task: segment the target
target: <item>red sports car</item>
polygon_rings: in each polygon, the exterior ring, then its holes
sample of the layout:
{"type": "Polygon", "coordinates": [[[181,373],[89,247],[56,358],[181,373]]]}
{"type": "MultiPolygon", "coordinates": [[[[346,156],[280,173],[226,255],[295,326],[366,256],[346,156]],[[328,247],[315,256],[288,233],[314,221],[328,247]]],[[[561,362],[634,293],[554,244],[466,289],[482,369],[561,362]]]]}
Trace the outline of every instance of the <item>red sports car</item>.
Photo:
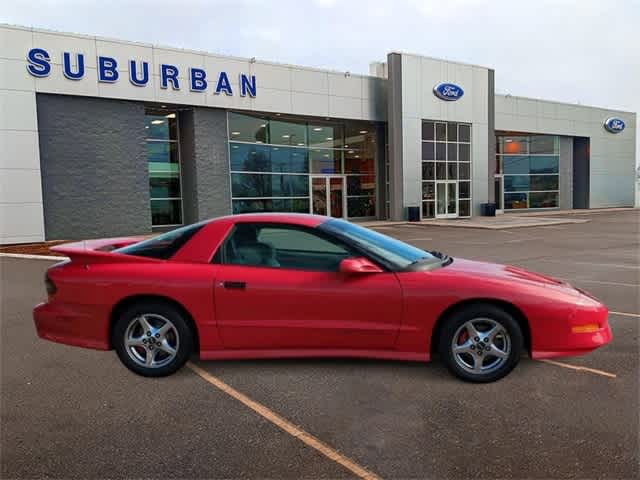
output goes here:
{"type": "Polygon", "coordinates": [[[193,224],[147,240],[127,238],[86,241],[54,247],[70,258],[48,269],[45,281],[49,300],[35,307],[34,318],[39,336],[52,341],[102,350],[115,349],[122,362],[131,370],[145,376],[165,376],[178,370],[195,351],[203,359],[310,357],[359,357],[427,361],[436,353],[455,376],[480,383],[496,380],[513,370],[524,351],[537,358],[582,354],[608,343],[612,339],[607,308],[589,294],[560,281],[519,268],[453,258],[439,252],[422,250],[347,221],[318,216],[289,214],[243,214],[193,224]]]}

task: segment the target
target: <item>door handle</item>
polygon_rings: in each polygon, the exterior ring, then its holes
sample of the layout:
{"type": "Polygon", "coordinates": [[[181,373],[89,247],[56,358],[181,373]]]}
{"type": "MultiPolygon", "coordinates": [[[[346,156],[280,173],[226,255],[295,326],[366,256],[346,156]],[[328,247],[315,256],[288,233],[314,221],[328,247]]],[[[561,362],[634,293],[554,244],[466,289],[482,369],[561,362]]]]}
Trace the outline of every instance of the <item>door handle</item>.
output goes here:
{"type": "Polygon", "coordinates": [[[242,290],[246,289],[246,282],[242,281],[223,281],[222,283],[221,281],[221,286],[226,289],[238,289],[242,290]]]}

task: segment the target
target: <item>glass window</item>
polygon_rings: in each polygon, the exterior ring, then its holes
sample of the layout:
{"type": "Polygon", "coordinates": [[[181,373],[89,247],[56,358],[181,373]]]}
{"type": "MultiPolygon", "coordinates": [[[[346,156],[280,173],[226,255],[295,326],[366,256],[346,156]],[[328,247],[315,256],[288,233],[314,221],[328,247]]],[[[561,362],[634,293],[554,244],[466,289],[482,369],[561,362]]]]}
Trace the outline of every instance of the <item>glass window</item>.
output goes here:
{"type": "Polygon", "coordinates": [[[236,225],[234,231],[224,244],[221,257],[224,264],[237,264],[251,266],[319,271],[338,271],[340,262],[351,255],[350,250],[336,241],[331,241],[305,229],[282,226],[268,226],[256,224],[242,223],[236,225]]]}
{"type": "Polygon", "coordinates": [[[339,174],[342,173],[342,162],[341,160],[342,152],[328,149],[313,149],[309,151],[309,156],[311,167],[311,173],[333,174],[335,173],[339,174]]]}
{"type": "Polygon", "coordinates": [[[527,175],[504,175],[504,190],[508,192],[511,191],[527,191],[530,189],[529,186],[530,177],[527,175]]]}
{"type": "Polygon", "coordinates": [[[422,142],[422,159],[425,160],[434,160],[435,158],[435,143],[433,142],[422,142]]]}
{"type": "Polygon", "coordinates": [[[177,139],[177,120],[175,112],[165,112],[149,111],[145,116],[145,135],[147,139],[166,140],[173,140],[177,139]]]}
{"type": "Polygon", "coordinates": [[[470,182],[466,181],[467,182],[459,182],[459,197],[467,199],[471,197],[471,193],[470,182]]]}
{"type": "Polygon", "coordinates": [[[458,176],[458,164],[455,162],[447,162],[447,176],[449,180],[457,180],[458,176]]]}
{"type": "Polygon", "coordinates": [[[422,179],[425,180],[433,180],[435,177],[435,163],[433,162],[422,162],[422,179]]]}
{"type": "Polygon", "coordinates": [[[434,123],[432,122],[423,122],[422,125],[422,140],[433,140],[435,139],[434,128],[434,123]]]}
{"type": "Polygon", "coordinates": [[[534,191],[559,190],[559,175],[530,175],[530,190],[534,191]]]}
{"type": "Polygon", "coordinates": [[[503,156],[503,169],[505,174],[529,174],[529,156],[503,156]]]}
{"type": "Polygon", "coordinates": [[[309,146],[321,148],[339,148],[343,146],[344,133],[344,129],[342,126],[338,126],[326,124],[308,124],[308,142],[309,146]]]}
{"type": "Polygon", "coordinates": [[[459,207],[459,215],[462,217],[467,217],[471,215],[471,200],[462,199],[458,201],[459,207]]]}
{"type": "Polygon", "coordinates": [[[306,149],[300,148],[284,147],[270,146],[271,162],[271,171],[274,172],[301,173],[309,173],[309,168],[308,153],[306,149]]]}
{"type": "Polygon", "coordinates": [[[376,212],[375,211],[375,197],[347,197],[347,213],[349,217],[374,217],[376,212]]]}
{"type": "Polygon", "coordinates": [[[304,175],[257,174],[232,173],[232,197],[301,197],[309,195],[309,191],[308,176],[304,175]]]}
{"type": "Polygon", "coordinates": [[[435,182],[423,182],[422,185],[422,199],[425,200],[434,200],[435,198],[435,182]]]}
{"type": "Polygon", "coordinates": [[[422,214],[423,218],[434,218],[435,216],[435,202],[431,201],[426,201],[428,202],[423,202],[422,209],[422,214]]]}
{"type": "Polygon", "coordinates": [[[458,147],[458,160],[461,162],[469,162],[470,160],[470,144],[459,144],[458,147]]]}
{"type": "Polygon", "coordinates": [[[529,144],[530,154],[559,154],[559,137],[555,136],[543,135],[534,135],[529,137],[529,144]]]}
{"type": "Polygon", "coordinates": [[[373,155],[373,149],[371,148],[374,144],[375,136],[375,132],[371,126],[363,124],[348,122],[345,127],[345,131],[344,148],[356,150],[367,151],[369,155],[373,155]]]}
{"type": "Polygon", "coordinates": [[[559,173],[559,156],[530,156],[530,173],[534,174],[537,173],[559,173]]]}
{"type": "Polygon", "coordinates": [[[529,192],[529,208],[557,208],[559,205],[557,192],[529,192]]]}
{"type": "Polygon", "coordinates": [[[145,115],[145,130],[147,138],[145,146],[149,176],[150,209],[151,211],[152,227],[182,224],[181,174],[179,152],[177,114],[173,112],[161,110],[146,110],[145,115]]]}
{"type": "Polygon", "coordinates": [[[178,225],[182,223],[181,200],[150,199],[150,202],[152,218],[152,226],[178,225]]]}
{"type": "Polygon", "coordinates": [[[528,201],[527,203],[528,193],[505,193],[504,198],[504,209],[524,209],[528,208],[528,201]]]}
{"type": "Polygon", "coordinates": [[[347,175],[347,195],[351,196],[368,195],[375,196],[375,182],[376,180],[375,175],[347,175]]]}
{"type": "Polygon", "coordinates": [[[270,155],[270,149],[267,145],[233,143],[230,146],[230,163],[232,171],[238,171],[267,172],[272,171],[270,155]]]}
{"type": "Polygon", "coordinates": [[[271,120],[269,123],[269,129],[270,139],[269,143],[277,145],[307,146],[307,140],[306,136],[307,130],[305,123],[296,123],[289,121],[281,121],[271,120]]]}
{"type": "Polygon", "coordinates": [[[446,145],[445,143],[437,142],[436,145],[436,160],[442,160],[442,161],[446,160],[446,145]]]}
{"type": "Polygon", "coordinates": [[[206,225],[206,222],[202,222],[179,228],[144,241],[140,242],[115,250],[116,253],[163,259],[169,259],[187,242],[206,225]]]}
{"type": "Polygon", "coordinates": [[[375,162],[373,156],[368,156],[357,150],[348,150],[344,152],[345,173],[375,173],[375,162]]]}
{"type": "Polygon", "coordinates": [[[261,199],[241,200],[233,200],[233,214],[264,212],[281,212],[304,213],[309,213],[309,199],[308,198],[281,199],[265,198],[261,199]]]}
{"type": "Polygon", "coordinates": [[[435,123],[436,129],[435,128],[436,133],[436,140],[441,141],[446,141],[446,132],[447,128],[445,123],[435,123]]]}
{"type": "Polygon", "coordinates": [[[229,139],[237,141],[252,142],[269,143],[268,132],[268,120],[258,117],[229,112],[228,116],[229,128],[229,139]]]}
{"type": "Polygon", "coordinates": [[[498,147],[499,153],[506,154],[514,155],[529,154],[529,137],[519,136],[499,136],[498,147]]]}
{"type": "Polygon", "coordinates": [[[466,180],[470,179],[470,164],[468,163],[460,163],[458,164],[459,168],[459,178],[462,180],[466,180]]]}
{"type": "Polygon", "coordinates": [[[460,124],[458,126],[458,141],[463,142],[468,142],[472,141],[470,137],[471,133],[470,125],[460,124]]]}
{"type": "Polygon", "coordinates": [[[437,162],[436,165],[436,179],[439,180],[446,180],[446,163],[444,162],[437,162]]]}
{"type": "Polygon", "coordinates": [[[448,160],[451,161],[457,161],[458,157],[457,153],[458,151],[458,145],[455,143],[448,143],[447,146],[447,150],[448,160]]]}
{"type": "Polygon", "coordinates": [[[456,142],[458,138],[458,133],[457,124],[453,123],[449,123],[447,127],[447,140],[450,142],[456,142]]]}

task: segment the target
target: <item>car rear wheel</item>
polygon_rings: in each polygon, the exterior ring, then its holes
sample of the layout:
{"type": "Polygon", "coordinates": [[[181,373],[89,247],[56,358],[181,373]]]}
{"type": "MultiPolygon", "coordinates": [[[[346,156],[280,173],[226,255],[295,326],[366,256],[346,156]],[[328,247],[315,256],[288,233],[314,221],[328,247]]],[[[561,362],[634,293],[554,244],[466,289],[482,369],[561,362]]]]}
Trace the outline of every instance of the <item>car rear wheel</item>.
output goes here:
{"type": "Polygon", "coordinates": [[[517,321],[507,312],[497,306],[480,304],[466,307],[455,312],[446,320],[439,341],[439,352],[445,365],[453,374],[462,379],[473,382],[492,382],[504,377],[518,364],[523,348],[523,334],[517,321]]]}
{"type": "Polygon", "coordinates": [[[134,372],[144,376],[157,377],[170,375],[182,367],[188,359],[193,349],[193,334],[182,313],[171,305],[160,302],[141,302],[130,307],[123,312],[116,321],[112,334],[112,343],[120,359],[125,366],[134,372]]]}

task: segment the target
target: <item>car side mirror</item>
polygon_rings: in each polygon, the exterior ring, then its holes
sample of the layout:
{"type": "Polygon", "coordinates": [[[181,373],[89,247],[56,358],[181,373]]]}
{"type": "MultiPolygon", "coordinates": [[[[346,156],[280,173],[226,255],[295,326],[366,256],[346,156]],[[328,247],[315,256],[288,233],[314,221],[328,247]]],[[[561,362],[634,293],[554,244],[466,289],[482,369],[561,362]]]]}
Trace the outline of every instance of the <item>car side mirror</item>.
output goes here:
{"type": "Polygon", "coordinates": [[[344,259],[340,262],[339,269],[340,273],[351,274],[359,274],[382,273],[383,271],[381,268],[371,262],[367,259],[362,257],[353,257],[344,259]]]}

